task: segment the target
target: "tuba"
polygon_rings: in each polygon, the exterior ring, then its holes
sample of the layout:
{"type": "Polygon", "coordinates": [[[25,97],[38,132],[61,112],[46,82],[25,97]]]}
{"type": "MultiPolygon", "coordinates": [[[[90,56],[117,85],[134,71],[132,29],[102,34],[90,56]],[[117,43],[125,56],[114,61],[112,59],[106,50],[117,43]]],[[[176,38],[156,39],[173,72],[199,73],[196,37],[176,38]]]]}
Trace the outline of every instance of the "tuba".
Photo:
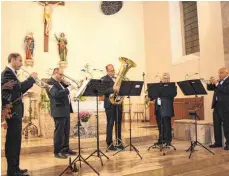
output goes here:
{"type": "MultiPolygon", "coordinates": [[[[133,61],[129,59],[124,57],[120,57],[119,60],[121,63],[121,67],[119,69],[119,73],[118,71],[117,77],[115,81],[114,86],[119,86],[119,87],[121,86],[121,82],[124,80],[126,80],[126,77],[125,76],[130,68],[132,67],[136,67],[137,66],[133,61]]],[[[123,96],[119,96],[118,93],[114,93],[109,96],[110,103],[111,102],[113,104],[120,104],[122,103],[124,98],[123,96]]]]}

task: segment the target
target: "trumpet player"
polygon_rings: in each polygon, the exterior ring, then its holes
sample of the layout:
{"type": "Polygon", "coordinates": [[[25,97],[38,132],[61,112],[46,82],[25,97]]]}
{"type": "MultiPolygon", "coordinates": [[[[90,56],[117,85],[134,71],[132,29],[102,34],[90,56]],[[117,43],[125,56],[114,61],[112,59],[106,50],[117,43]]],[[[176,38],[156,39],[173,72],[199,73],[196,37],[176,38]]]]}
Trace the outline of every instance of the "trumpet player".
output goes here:
{"type": "Polygon", "coordinates": [[[13,104],[11,111],[14,112],[11,118],[6,120],[8,128],[7,128],[5,148],[5,154],[7,161],[7,176],[24,176],[28,175],[27,173],[28,169],[20,169],[19,165],[20,157],[21,143],[22,121],[23,114],[24,110],[23,103],[21,99],[22,95],[29,89],[33,86],[37,77],[37,73],[32,73],[30,77],[23,82],[20,82],[17,77],[17,71],[21,68],[22,64],[22,57],[17,53],[11,53],[8,57],[8,65],[1,74],[1,85],[11,80],[15,82],[14,83],[11,89],[6,89],[2,90],[2,106],[4,106],[18,100],[17,102],[13,104]]]}
{"type": "Polygon", "coordinates": [[[57,158],[62,159],[66,159],[68,154],[69,155],[76,155],[76,152],[72,151],[69,147],[70,124],[70,113],[72,113],[73,112],[71,104],[70,96],[70,92],[73,88],[69,83],[63,80],[63,70],[59,68],[55,68],[53,71],[52,76],[49,82],[52,86],[49,90],[46,89],[50,100],[51,106],[51,115],[53,118],[55,123],[54,140],[54,156],[57,158]]]}
{"type": "Polygon", "coordinates": [[[113,65],[111,64],[110,64],[106,66],[107,75],[101,78],[104,82],[105,81],[109,82],[109,88],[105,91],[104,106],[106,114],[107,119],[106,136],[107,149],[111,151],[115,151],[118,149],[122,149],[125,147],[122,145],[121,138],[121,131],[122,111],[122,106],[117,104],[112,104],[109,99],[109,95],[115,92],[119,92],[119,87],[114,87],[115,77],[115,70],[113,65]],[[112,137],[114,122],[115,124],[115,132],[118,143],[117,146],[114,146],[112,137]]]}
{"type": "Polygon", "coordinates": [[[214,94],[212,104],[212,109],[214,109],[213,114],[214,133],[215,143],[208,147],[213,148],[222,147],[222,134],[221,127],[223,122],[224,137],[225,135],[226,141],[226,145],[223,150],[229,150],[229,84],[228,69],[224,68],[220,68],[218,72],[219,76],[219,80],[214,79],[216,78],[211,78],[210,82],[211,83],[207,85],[207,89],[210,90],[214,90],[214,94]]]}

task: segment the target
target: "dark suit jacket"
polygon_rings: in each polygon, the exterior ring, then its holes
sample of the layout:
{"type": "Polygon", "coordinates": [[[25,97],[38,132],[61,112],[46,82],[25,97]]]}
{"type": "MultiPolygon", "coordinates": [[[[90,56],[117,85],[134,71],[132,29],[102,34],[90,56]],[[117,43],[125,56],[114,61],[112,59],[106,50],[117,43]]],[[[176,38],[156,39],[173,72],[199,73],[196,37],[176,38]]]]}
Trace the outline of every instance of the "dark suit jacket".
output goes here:
{"type": "Polygon", "coordinates": [[[157,115],[157,112],[159,108],[159,104],[158,106],[157,102],[158,101],[157,98],[159,98],[161,99],[161,116],[169,117],[173,117],[174,115],[174,108],[173,104],[174,100],[174,96],[175,98],[177,94],[177,90],[175,93],[170,95],[167,97],[153,97],[153,99],[156,99],[155,103],[155,115],[157,115]]]}
{"type": "Polygon", "coordinates": [[[1,85],[2,85],[10,80],[13,80],[17,82],[11,90],[2,90],[2,107],[6,105],[7,104],[11,103],[18,99],[20,99],[14,103],[12,109],[12,111],[14,114],[12,118],[22,118],[24,113],[24,108],[22,100],[20,98],[26,91],[32,87],[35,82],[34,78],[30,77],[26,80],[22,82],[19,81],[13,72],[10,68],[6,67],[2,73],[1,74],[1,85]]]}
{"type": "Polygon", "coordinates": [[[110,76],[108,75],[105,76],[101,78],[102,81],[106,81],[107,82],[109,86],[105,92],[104,95],[105,96],[104,99],[104,107],[105,109],[109,108],[113,108],[116,106],[112,104],[109,99],[109,95],[113,93],[114,93],[113,88],[114,82],[110,76]]]}
{"type": "Polygon", "coordinates": [[[69,96],[69,91],[66,87],[68,86],[62,83],[61,83],[65,88],[64,90],[61,86],[55,79],[51,78],[50,79],[49,84],[52,84],[52,86],[48,91],[46,88],[48,96],[50,100],[50,104],[51,114],[52,117],[69,117],[71,112],[73,112],[72,109],[71,103],[69,101],[68,94],[69,96]]]}
{"type": "Polygon", "coordinates": [[[121,111],[122,107],[122,104],[118,105],[114,104],[111,103],[109,99],[110,94],[114,93],[113,89],[114,83],[114,82],[110,76],[108,75],[107,75],[103,77],[102,76],[101,80],[107,82],[109,86],[105,92],[104,95],[105,96],[104,99],[104,107],[105,109],[114,108],[117,106],[121,107],[120,108],[121,111]]]}
{"type": "Polygon", "coordinates": [[[226,79],[225,80],[222,85],[220,84],[217,85],[217,86],[209,84],[207,85],[207,89],[210,90],[214,90],[214,93],[212,103],[212,109],[215,108],[216,102],[216,98],[217,96],[217,101],[220,105],[224,111],[229,111],[229,77],[226,79]]]}

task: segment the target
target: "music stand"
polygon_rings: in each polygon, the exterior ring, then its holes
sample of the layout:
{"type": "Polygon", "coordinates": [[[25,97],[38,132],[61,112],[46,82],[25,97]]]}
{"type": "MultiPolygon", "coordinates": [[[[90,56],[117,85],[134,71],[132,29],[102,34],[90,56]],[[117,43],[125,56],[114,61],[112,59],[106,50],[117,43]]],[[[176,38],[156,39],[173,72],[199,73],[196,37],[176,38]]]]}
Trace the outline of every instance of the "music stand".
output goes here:
{"type": "Polygon", "coordinates": [[[97,149],[84,160],[86,160],[95,154],[97,154],[96,158],[97,157],[99,157],[101,162],[101,165],[103,165],[102,159],[101,156],[103,156],[109,159],[100,149],[99,146],[99,124],[98,107],[98,97],[104,95],[104,94],[106,90],[109,86],[109,82],[105,81],[103,81],[100,79],[92,79],[89,83],[86,89],[83,94],[83,96],[96,97],[96,109],[97,127],[97,149]]]}
{"type": "Polygon", "coordinates": [[[130,151],[132,151],[132,147],[134,150],[141,159],[142,159],[142,158],[139,153],[139,152],[136,147],[132,144],[132,136],[131,129],[132,131],[131,126],[132,122],[131,117],[130,98],[130,96],[140,96],[141,94],[142,89],[143,85],[143,81],[122,81],[120,88],[119,95],[122,96],[127,96],[128,99],[129,97],[129,109],[130,125],[130,141],[129,145],[128,145],[121,150],[114,154],[113,156],[120,152],[124,150],[128,147],[130,147],[130,151]]]}
{"type": "MultiPolygon", "coordinates": [[[[154,99],[158,98],[159,97],[163,98],[164,97],[175,97],[176,95],[176,87],[174,82],[171,82],[167,83],[155,83],[147,84],[148,88],[148,97],[154,99]]],[[[175,152],[176,148],[173,145],[169,144],[165,144],[164,139],[164,131],[163,120],[164,120],[161,115],[161,124],[159,128],[160,128],[161,132],[161,143],[156,143],[149,147],[148,150],[149,152],[150,148],[159,148],[161,152],[162,151],[163,151],[163,155],[165,155],[164,148],[168,148],[172,147],[174,150],[175,152]]]]}
{"type": "Polygon", "coordinates": [[[195,140],[193,143],[191,140],[191,145],[186,151],[186,152],[190,151],[190,153],[189,158],[190,158],[192,154],[195,150],[194,150],[197,145],[198,145],[214,155],[215,154],[203,145],[197,140],[197,118],[198,118],[196,110],[198,109],[197,105],[196,104],[196,100],[199,94],[200,95],[206,95],[207,93],[200,80],[201,79],[195,79],[193,80],[189,80],[178,82],[177,83],[184,95],[188,96],[191,95],[195,95],[195,103],[196,107],[193,114],[195,117],[195,140]]]}
{"type": "Polygon", "coordinates": [[[59,176],[63,175],[67,170],[68,168],[72,168],[72,166],[75,162],[79,161],[80,163],[80,168],[81,166],[81,162],[83,162],[89,166],[98,176],[100,174],[86,161],[87,160],[83,158],[81,154],[80,138],[80,125],[79,110],[80,107],[79,106],[80,102],[79,104],[79,96],[82,94],[89,83],[89,81],[85,81],[80,88],[77,93],[75,97],[77,100],[77,105],[78,109],[77,107],[78,120],[77,124],[78,128],[78,153],[79,153],[77,157],[71,162],[70,163],[65,169],[59,176]]]}

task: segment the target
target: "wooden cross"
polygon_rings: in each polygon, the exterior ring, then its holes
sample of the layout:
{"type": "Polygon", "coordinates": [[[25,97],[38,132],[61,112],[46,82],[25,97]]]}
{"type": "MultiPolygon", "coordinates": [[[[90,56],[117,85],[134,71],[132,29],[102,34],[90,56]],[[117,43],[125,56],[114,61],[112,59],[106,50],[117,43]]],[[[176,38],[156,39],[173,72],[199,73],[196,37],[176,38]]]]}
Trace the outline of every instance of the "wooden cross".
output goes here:
{"type": "Polygon", "coordinates": [[[65,2],[63,1],[38,1],[38,3],[44,7],[44,12],[43,16],[44,24],[44,52],[48,52],[49,33],[51,28],[51,20],[52,10],[54,6],[62,5],[63,7],[65,4],[65,2]]]}

